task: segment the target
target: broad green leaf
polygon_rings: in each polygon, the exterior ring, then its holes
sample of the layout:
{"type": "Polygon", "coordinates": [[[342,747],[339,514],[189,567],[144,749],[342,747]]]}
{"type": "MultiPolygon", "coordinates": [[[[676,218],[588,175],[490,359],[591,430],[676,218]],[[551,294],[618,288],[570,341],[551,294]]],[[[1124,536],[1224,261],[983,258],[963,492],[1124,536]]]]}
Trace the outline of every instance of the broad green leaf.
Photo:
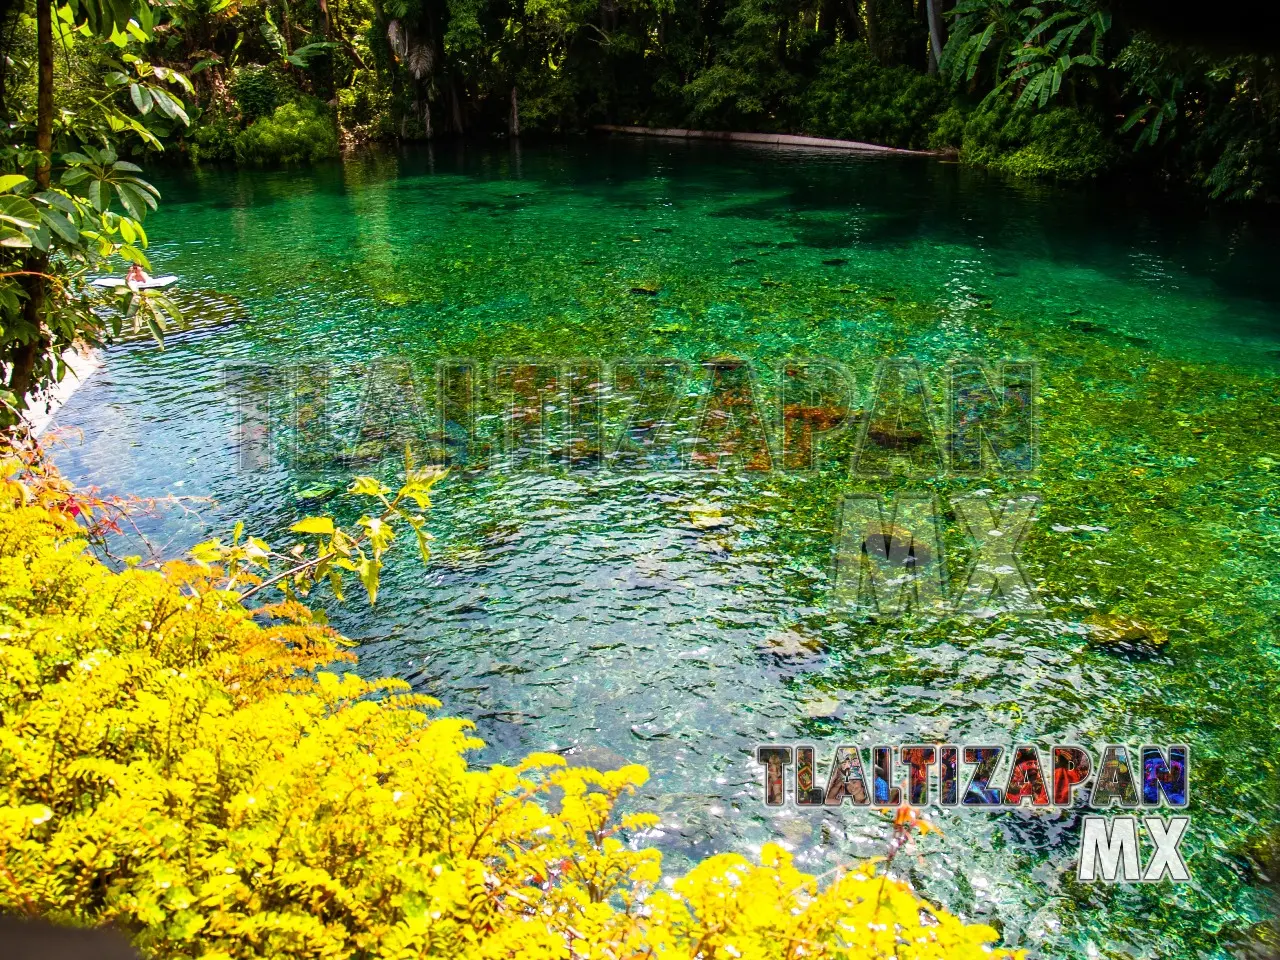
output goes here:
{"type": "Polygon", "coordinates": [[[141,220],[145,214],[146,206],[139,191],[130,185],[123,183],[114,183],[115,190],[122,204],[131,217],[137,220],[141,220]]]}
{"type": "Polygon", "coordinates": [[[154,105],[154,101],[149,91],[144,87],[136,83],[130,84],[130,95],[133,102],[139,113],[145,115],[149,113],[154,105]]]}
{"type": "Polygon", "coordinates": [[[171,119],[179,120],[185,125],[189,124],[189,119],[180,101],[160,88],[148,88],[157,108],[167,117],[171,119]]]}
{"type": "Polygon", "coordinates": [[[89,184],[87,191],[88,199],[95,209],[100,213],[106,210],[109,204],[109,201],[104,182],[100,180],[95,180],[89,184]]]}
{"type": "Polygon", "coordinates": [[[149,330],[156,342],[158,349],[163,350],[164,348],[163,330],[154,316],[147,316],[146,321],[149,330]]]}
{"type": "Polygon", "coordinates": [[[40,220],[39,210],[27,199],[13,194],[0,195],[0,221],[10,224],[20,229],[35,229],[40,220]]]}
{"type": "Polygon", "coordinates": [[[185,319],[179,307],[173,300],[161,293],[157,292],[152,292],[151,297],[155,304],[161,308],[178,327],[185,327],[185,319]]]}
{"type": "Polygon", "coordinates": [[[53,191],[43,191],[32,198],[58,208],[71,215],[75,216],[80,213],[72,199],[64,194],[53,191]]]}
{"type": "Polygon", "coordinates": [[[129,117],[124,124],[138,134],[143,141],[159,150],[163,150],[163,145],[150,129],[149,129],[136,118],[129,117]]]}
{"type": "Polygon", "coordinates": [[[74,244],[79,242],[80,236],[78,228],[61,212],[51,209],[46,209],[41,212],[41,217],[55,233],[68,243],[74,244]]]}
{"type": "Polygon", "coordinates": [[[175,119],[177,115],[173,102],[164,91],[158,88],[154,88],[149,91],[149,95],[153,101],[156,108],[165,116],[171,119],[175,119]]]}
{"type": "Polygon", "coordinates": [[[132,263],[136,263],[146,270],[150,270],[150,264],[144,253],[135,246],[126,244],[119,248],[118,253],[121,257],[132,263]]]}

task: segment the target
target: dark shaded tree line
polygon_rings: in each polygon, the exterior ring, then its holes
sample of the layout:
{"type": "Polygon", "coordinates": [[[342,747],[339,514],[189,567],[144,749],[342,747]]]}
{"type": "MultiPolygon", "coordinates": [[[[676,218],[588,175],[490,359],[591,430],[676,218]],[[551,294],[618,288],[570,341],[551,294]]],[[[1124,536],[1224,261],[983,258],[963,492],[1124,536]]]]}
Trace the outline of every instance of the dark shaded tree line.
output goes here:
{"type": "MultiPolygon", "coordinates": [[[[1275,199],[1280,138],[1280,90],[1275,58],[1257,25],[1257,0],[1237,0],[1210,11],[1199,4],[1137,0],[542,0],[166,0],[152,4],[120,0],[118,14],[136,25],[135,54],[190,76],[195,92],[184,105],[193,127],[177,133],[178,152],[199,161],[292,162],[333,155],[342,141],[417,140],[446,135],[555,134],[615,123],[806,133],[957,151],[963,159],[1018,175],[1080,178],[1131,166],[1232,199],[1275,199]]],[[[6,52],[0,99],[11,121],[30,114],[39,10],[73,25],[78,7],[24,0],[7,8],[0,37],[6,52]]],[[[54,40],[71,73],[75,60],[89,75],[104,57],[100,48],[58,35],[54,40]]]]}

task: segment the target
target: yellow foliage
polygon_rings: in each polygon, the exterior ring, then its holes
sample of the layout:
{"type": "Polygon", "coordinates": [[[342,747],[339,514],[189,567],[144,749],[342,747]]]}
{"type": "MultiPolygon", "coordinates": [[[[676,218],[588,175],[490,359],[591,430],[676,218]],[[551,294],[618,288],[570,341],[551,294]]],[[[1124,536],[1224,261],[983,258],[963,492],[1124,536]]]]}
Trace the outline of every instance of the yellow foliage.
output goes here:
{"type": "Polygon", "coordinates": [[[670,887],[663,885],[659,852],[635,848],[626,838],[657,823],[650,815],[615,816],[615,801],[647,778],[639,765],[608,773],[567,768],[559,756],[536,754],[515,767],[470,770],[464,754],[479,745],[465,720],[433,717],[434,703],[395,680],[366,681],[345,670],[353,661],[342,640],[295,602],[248,613],[231,592],[214,589],[209,568],[175,562],[161,571],[111,570],[88,554],[81,528],[36,485],[17,479],[21,463],[0,464],[0,909],[79,924],[116,923],[150,957],[165,958],[641,958],[987,958],[996,933],[925,905],[906,886],[861,867],[820,888],[780,847],[766,846],[758,866],[732,854],[710,858],[670,887]]]}

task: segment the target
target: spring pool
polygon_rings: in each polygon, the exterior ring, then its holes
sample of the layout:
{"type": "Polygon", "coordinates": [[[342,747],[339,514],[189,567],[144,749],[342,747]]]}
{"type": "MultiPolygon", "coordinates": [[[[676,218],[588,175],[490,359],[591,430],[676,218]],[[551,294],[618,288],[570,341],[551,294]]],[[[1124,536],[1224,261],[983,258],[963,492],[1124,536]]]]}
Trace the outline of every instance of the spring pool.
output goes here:
{"type": "MultiPolygon", "coordinates": [[[[376,153],[304,172],[199,171],[157,179],[165,200],[147,224],[155,272],[175,274],[192,324],[159,351],[145,343],[120,344],[59,412],[58,462],[70,478],[116,492],[213,498],[144,522],[149,541],[170,556],[242,520],[270,541],[307,513],[356,514],[338,491],[353,472],[395,476],[394,441],[410,435],[454,461],[430,517],[436,555],[425,569],[406,543],[392,554],[375,609],[355,595],[328,613],[359,646],[362,672],[397,675],[479,725],[485,764],[553,748],[597,766],[640,761],[652,777],[633,805],[660,813],[663,826],[640,841],[663,849],[669,872],[710,853],[783,841],[811,873],[885,851],[886,821],[866,809],[766,809],[754,744],[812,742],[824,764],[839,743],[1190,743],[1193,755],[1189,885],[1083,885],[1074,880],[1081,812],[928,810],[941,829],[894,864],[928,897],[1044,958],[1273,956],[1280,847],[1280,646],[1276,629],[1280,584],[1280,224],[1104,188],[1019,187],[925,157],[879,157],[619,139],[525,148],[454,146],[376,153]],[[749,363],[765,421],[777,405],[784,359],[827,357],[854,374],[848,406],[870,417],[881,361],[912,357],[934,408],[954,357],[1037,363],[1036,469],[967,474],[928,467],[919,439],[890,438],[883,471],[855,470],[838,442],[814,471],[790,470],[775,454],[771,467],[686,456],[702,361],[733,356],[749,363]],[[845,496],[913,490],[937,495],[1034,493],[1042,502],[1019,553],[1043,607],[1031,615],[978,617],[928,610],[879,619],[832,609],[832,543],[845,496]],[[464,359],[482,371],[517,360],[623,363],[661,358],[689,365],[670,409],[675,454],[601,463],[565,457],[509,469],[437,429],[434,365],[464,359]],[[323,442],[299,453],[279,428],[250,465],[236,451],[247,382],[273,425],[311,415],[305,386],[321,370],[328,389],[323,442]],[[1100,643],[1095,626],[1109,617],[1143,625],[1142,642],[1100,643]]],[[[475,433],[494,437],[500,411],[479,403],[475,433]]]]}

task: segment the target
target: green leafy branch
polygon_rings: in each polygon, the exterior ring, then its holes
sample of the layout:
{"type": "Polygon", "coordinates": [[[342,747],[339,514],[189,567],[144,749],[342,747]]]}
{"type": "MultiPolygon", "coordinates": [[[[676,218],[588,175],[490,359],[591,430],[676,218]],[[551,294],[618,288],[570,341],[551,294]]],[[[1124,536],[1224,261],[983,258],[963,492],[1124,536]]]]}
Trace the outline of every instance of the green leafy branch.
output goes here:
{"type": "Polygon", "coordinates": [[[356,476],[350,484],[348,494],[372,501],[377,507],[359,518],[353,530],[342,529],[330,516],[309,516],[292,525],[291,532],[307,538],[280,552],[258,537],[244,537],[244,523],[236,523],[229,545],[217,539],[201,543],[191,550],[193,558],[203,566],[220,565],[227,590],[237,590],[242,602],[273,586],[290,599],[305,598],[317,584],[327,581],[339,602],[344,600],[343,574],[355,573],[366,590],[371,605],[376,603],[383,558],[396,538],[398,523],[413,530],[423,563],[429,561],[431,533],[427,532],[424,513],[431,505],[430,490],[448,474],[446,469],[432,466],[417,468],[410,447],[405,447],[405,481],[395,492],[374,477],[356,476]]]}
{"type": "MultiPolygon", "coordinates": [[[[984,70],[992,83],[987,101],[1012,89],[1019,91],[1015,107],[1044,106],[1058,94],[1067,81],[1085,69],[1105,67],[1104,39],[1111,26],[1111,14],[1096,8],[1090,0],[1045,0],[1041,4],[1020,5],[1020,0],[962,0],[946,15],[953,19],[951,34],[939,63],[955,85],[974,82],[984,70]]],[[[1086,74],[1087,81],[1096,84],[1096,77],[1086,74]]]]}
{"type": "Polygon", "coordinates": [[[307,44],[290,53],[284,37],[276,26],[269,10],[264,10],[264,20],[260,25],[260,31],[268,47],[283,61],[289,65],[301,69],[306,69],[313,58],[337,48],[339,44],[329,41],[320,41],[307,44]]]}
{"type": "Polygon", "coordinates": [[[955,7],[944,15],[952,19],[951,33],[940,60],[940,68],[950,76],[954,85],[973,82],[987,62],[992,74],[997,80],[1008,59],[1010,50],[1024,38],[1042,18],[1041,8],[1034,5],[1019,7],[1016,0],[959,0],[955,7]]]}
{"type": "MultiPolygon", "coordinates": [[[[82,152],[65,153],[61,158],[67,165],[58,186],[38,192],[36,183],[22,174],[0,176],[0,247],[59,253],[61,262],[75,268],[70,275],[38,274],[61,289],[67,289],[91,269],[116,256],[146,268],[151,266],[144,252],[148,239],[141,221],[148,211],[156,208],[159,192],[139,175],[141,167],[119,159],[113,147],[82,146],[82,152]],[[118,199],[126,214],[110,210],[114,198],[118,199]]],[[[181,309],[161,291],[121,289],[119,307],[110,320],[113,335],[119,337],[124,323],[132,320],[134,333],[146,328],[162,347],[164,330],[171,324],[183,325],[181,309]]],[[[25,291],[19,283],[0,283],[0,307],[15,315],[25,291]]],[[[8,271],[0,280],[15,278],[30,271],[8,271]]]]}
{"type": "Polygon", "coordinates": [[[1126,134],[1141,124],[1141,129],[1134,143],[1134,151],[1146,146],[1154,147],[1164,139],[1172,139],[1176,132],[1189,77],[1194,73],[1195,63],[1173,63],[1168,52],[1146,37],[1138,37],[1116,58],[1116,64],[1127,76],[1126,93],[1141,98],[1142,102],[1127,117],[1119,131],[1126,134]]]}
{"type": "MultiPolygon", "coordinates": [[[[1034,106],[1042,108],[1058,94],[1069,74],[1077,68],[1096,68],[1105,66],[1103,55],[1103,39],[1111,24],[1110,15],[1103,11],[1094,11],[1084,16],[1074,10],[1063,10],[1052,15],[1038,24],[1028,33],[1022,46],[1015,50],[1010,59],[1010,75],[994,89],[993,96],[1012,86],[1024,85],[1014,105],[1019,108],[1034,106]],[[1075,49],[1083,37],[1087,37],[1088,49],[1082,53],[1075,49]],[[1055,26],[1060,28],[1051,33],[1055,26]]],[[[1096,85],[1096,77],[1088,77],[1096,85]]]]}

